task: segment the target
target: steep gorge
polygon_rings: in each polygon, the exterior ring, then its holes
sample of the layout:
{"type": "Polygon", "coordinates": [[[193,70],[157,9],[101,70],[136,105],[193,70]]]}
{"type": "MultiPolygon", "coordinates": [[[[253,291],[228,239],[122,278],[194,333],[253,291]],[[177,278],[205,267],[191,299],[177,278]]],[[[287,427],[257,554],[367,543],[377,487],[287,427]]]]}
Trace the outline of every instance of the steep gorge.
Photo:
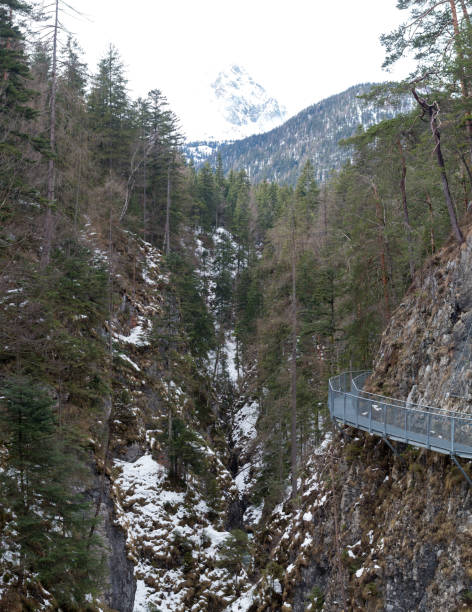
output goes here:
{"type": "MultiPolygon", "coordinates": [[[[415,21],[384,36],[388,66],[406,51],[418,53],[416,108],[409,83],[357,86],[307,109],[278,128],[222,147],[218,157],[205,142],[201,153],[211,161],[197,169],[186,161],[178,122],[159,88],[138,99],[128,96],[126,71],[117,49],[112,44],[91,74],[77,43],[70,38],[61,50],[59,22],[66,3],[59,1],[44,24],[54,40],[30,39],[37,26],[39,1],[0,0],[0,247],[0,612],[295,612],[366,610],[441,612],[472,609],[472,520],[469,490],[463,473],[447,456],[380,439],[350,427],[337,428],[329,421],[326,398],[329,376],[345,370],[370,368],[378,349],[368,389],[405,400],[470,412],[472,369],[472,233],[469,226],[472,191],[469,73],[472,39],[467,2],[404,0],[396,4],[415,21]],[[468,238],[460,245],[449,240],[451,226],[462,243],[460,224],[468,238]],[[356,95],[368,93],[369,103],[361,104],[356,95]],[[425,82],[424,67],[434,68],[425,82]]],[[[237,94],[239,79],[224,79],[239,124],[253,114],[237,94]]],[[[255,86],[253,111],[263,93],[255,86]]],[[[461,423],[461,435],[471,435],[467,423],[461,423]]],[[[467,474],[471,463],[461,460],[467,474]]]]}
{"type": "MultiPolygon", "coordinates": [[[[397,443],[398,457],[380,439],[348,428],[341,433],[326,434],[321,446],[312,448],[312,457],[304,469],[297,502],[284,501],[267,516],[254,515],[257,524],[251,526],[251,509],[241,521],[246,503],[240,493],[252,489],[255,466],[251,464],[251,410],[243,399],[235,417],[235,427],[245,431],[247,441],[238,443],[239,464],[244,463],[244,454],[249,452],[249,463],[228,473],[228,453],[214,455],[210,445],[207,451],[214,459],[220,493],[219,512],[209,520],[208,492],[201,492],[195,480],[184,495],[169,490],[159,474],[159,463],[153,461],[149,434],[139,442],[144,455],[133,463],[115,461],[114,496],[123,529],[128,530],[127,544],[137,565],[138,601],[134,609],[145,610],[144,602],[154,601],[164,609],[193,610],[219,609],[256,611],[269,610],[384,610],[388,611],[469,609],[472,587],[472,509],[468,485],[447,457],[397,443]],[[248,575],[235,586],[222,569],[215,568],[212,559],[227,530],[245,526],[254,532],[252,571],[253,588],[248,575]],[[198,562],[185,568],[185,539],[199,545],[198,562]],[[168,555],[180,555],[180,561],[175,567],[168,555]],[[187,510],[189,502],[198,510],[196,514],[187,510]],[[245,482],[237,491],[234,479],[245,482]],[[210,540],[205,551],[204,535],[210,540]],[[176,532],[182,538],[176,545],[176,532]]],[[[457,409],[459,398],[450,398],[451,379],[459,368],[466,369],[464,344],[469,341],[468,333],[472,231],[463,246],[448,245],[421,269],[385,331],[370,383],[371,390],[435,404],[440,396],[457,409]]],[[[141,364],[140,357],[147,349],[131,347],[130,358],[141,364]]]]}
{"type": "MultiPolygon", "coordinates": [[[[161,349],[162,317],[168,299],[174,309],[170,279],[159,250],[128,232],[116,230],[112,241],[115,313],[107,327],[113,335],[113,404],[109,419],[100,421],[91,440],[98,470],[89,491],[102,519],[97,531],[104,541],[109,574],[98,609],[109,608],[120,612],[224,610],[236,612],[339,610],[431,611],[469,609],[472,590],[472,510],[469,488],[448,457],[398,444],[396,457],[381,439],[347,428],[337,433],[326,421],[321,443],[312,442],[299,482],[299,496],[293,501],[287,497],[273,509],[251,505],[252,491],[260,473],[260,449],[256,436],[259,405],[250,390],[251,371],[237,368],[230,326],[221,327],[220,371],[205,401],[211,408],[204,428],[199,417],[185,355],[174,353],[172,373],[161,349]],[[170,414],[188,425],[205,468],[188,471],[184,482],[169,480],[169,460],[163,436],[170,414]],[[250,533],[249,558],[235,571],[219,558],[221,547],[235,528],[250,533]]],[[[468,381],[470,343],[472,230],[463,246],[449,244],[425,264],[395,312],[384,334],[369,384],[372,391],[434,404],[442,397],[446,407],[466,407],[468,385],[462,385],[462,399],[451,394],[451,382],[468,381]]],[[[215,270],[214,249],[226,234],[222,228],[212,235],[189,233],[187,237],[200,258],[196,263],[203,284],[210,288],[207,306],[211,312],[215,270]]],[[[106,261],[111,247],[99,229],[87,224],[81,237],[97,258],[106,261]]],[[[190,364],[190,370],[215,374],[215,361],[206,364],[190,364]]],[[[3,556],[3,571],[7,576],[12,557],[3,556]]],[[[4,579],[4,606],[8,604],[8,581],[4,579]]],[[[179,326],[179,311],[174,310],[172,325],[179,326]]],[[[42,609],[49,609],[45,595],[42,609]]]]}
{"type": "MultiPolygon", "coordinates": [[[[243,513],[247,506],[238,479],[241,460],[254,434],[251,430],[257,410],[245,393],[241,378],[241,395],[234,408],[230,407],[237,383],[234,374],[234,354],[229,330],[223,334],[223,345],[219,349],[220,368],[230,412],[234,412],[230,429],[223,424],[218,387],[212,390],[211,409],[207,432],[198,420],[190,378],[184,374],[190,367],[183,354],[174,354],[172,381],[159,349],[152,337],[153,320],[170,305],[164,302],[172,297],[169,275],[162,272],[161,255],[157,250],[129,234],[117,234],[122,244],[119,263],[114,264],[116,271],[125,269],[130,252],[134,252],[133,279],[118,273],[115,278],[119,295],[119,310],[114,317],[113,334],[118,345],[115,380],[124,393],[123,399],[116,404],[110,426],[110,457],[105,468],[110,485],[104,506],[106,536],[112,551],[110,558],[111,594],[107,599],[112,609],[144,611],[152,607],[165,610],[221,610],[230,604],[247,582],[245,572],[236,577],[218,562],[217,548],[230,534],[231,529],[243,527],[243,513]],[[194,470],[186,475],[185,483],[169,480],[168,450],[163,445],[163,435],[170,411],[173,419],[182,419],[193,433],[194,441],[205,467],[203,472],[194,470]],[[217,432],[222,428],[228,432],[226,440],[217,432]],[[116,545],[126,546],[117,556],[116,545]],[[134,577],[129,574],[129,563],[134,569],[134,577]],[[108,521],[107,512],[112,514],[113,522],[108,521]],[[214,421],[220,422],[215,431],[214,421]]],[[[211,310],[212,260],[213,244],[218,242],[222,230],[212,237],[201,235],[196,238],[198,250],[206,251],[201,272],[202,282],[210,286],[209,306],[211,310]]],[[[198,366],[203,376],[210,376],[216,367],[210,362],[198,366]]],[[[179,326],[179,316],[176,304],[172,302],[174,325],[179,326]]]]}

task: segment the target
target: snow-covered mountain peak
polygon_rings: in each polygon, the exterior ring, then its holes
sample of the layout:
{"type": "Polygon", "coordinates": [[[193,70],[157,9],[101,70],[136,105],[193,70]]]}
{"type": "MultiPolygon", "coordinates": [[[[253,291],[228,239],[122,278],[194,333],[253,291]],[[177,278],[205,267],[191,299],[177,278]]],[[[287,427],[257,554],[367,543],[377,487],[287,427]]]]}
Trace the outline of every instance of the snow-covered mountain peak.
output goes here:
{"type": "Polygon", "coordinates": [[[243,97],[247,100],[253,99],[257,103],[267,95],[263,87],[254,81],[246,70],[234,64],[229,70],[220,72],[215,80],[211,85],[218,99],[226,99],[231,95],[237,94],[239,97],[243,97]]]}
{"type": "Polygon", "coordinates": [[[237,65],[233,65],[209,79],[209,84],[201,89],[201,100],[195,99],[194,109],[198,109],[198,131],[194,129],[188,131],[189,140],[210,141],[224,141],[241,139],[254,134],[266,132],[282,124],[286,118],[286,109],[273,97],[268,94],[264,87],[257,83],[243,67],[237,65]]]}
{"type": "Polygon", "coordinates": [[[245,132],[254,133],[265,131],[279,125],[284,121],[286,114],[285,108],[280,105],[275,98],[271,97],[260,84],[255,82],[246,70],[234,64],[229,71],[220,72],[211,86],[219,104],[220,110],[227,122],[236,128],[242,128],[245,132]]]}

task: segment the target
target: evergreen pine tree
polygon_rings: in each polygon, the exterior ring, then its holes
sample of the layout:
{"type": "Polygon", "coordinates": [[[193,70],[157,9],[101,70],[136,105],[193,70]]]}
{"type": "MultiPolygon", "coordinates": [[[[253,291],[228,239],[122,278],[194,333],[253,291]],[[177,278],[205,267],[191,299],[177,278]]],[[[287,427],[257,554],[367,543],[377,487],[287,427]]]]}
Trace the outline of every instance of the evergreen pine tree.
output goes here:
{"type": "Polygon", "coordinates": [[[100,561],[95,547],[96,542],[87,540],[90,524],[88,504],[76,490],[78,482],[77,458],[70,450],[65,430],[58,434],[53,408],[53,402],[44,388],[27,378],[9,378],[4,381],[1,387],[0,426],[7,451],[6,468],[0,475],[0,483],[3,503],[13,511],[20,553],[18,587],[22,590],[26,572],[34,573],[55,596],[60,604],[84,602],[84,594],[95,591],[100,577],[100,561]]]}
{"type": "Polygon", "coordinates": [[[121,59],[117,50],[114,46],[110,45],[105,56],[99,61],[97,72],[92,79],[92,84],[88,100],[89,122],[91,129],[96,135],[96,144],[98,158],[104,170],[113,171],[120,175],[125,174],[131,134],[129,116],[130,106],[126,88],[127,84],[121,59]]]}
{"type": "Polygon", "coordinates": [[[5,0],[0,3],[0,203],[13,201],[22,194],[35,195],[35,191],[27,178],[28,158],[31,153],[31,144],[35,148],[41,147],[41,141],[37,139],[32,131],[31,120],[37,115],[31,104],[35,94],[30,85],[30,72],[28,59],[25,50],[24,34],[17,22],[30,13],[30,6],[20,0],[5,0]]]}

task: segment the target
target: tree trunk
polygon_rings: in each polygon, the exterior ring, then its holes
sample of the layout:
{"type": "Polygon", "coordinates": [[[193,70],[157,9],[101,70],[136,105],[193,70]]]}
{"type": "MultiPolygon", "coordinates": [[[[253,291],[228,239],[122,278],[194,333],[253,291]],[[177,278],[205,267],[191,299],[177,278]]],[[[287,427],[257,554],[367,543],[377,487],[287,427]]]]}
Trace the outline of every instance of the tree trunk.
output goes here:
{"type": "Polygon", "coordinates": [[[292,322],[292,331],[291,329],[292,341],[291,372],[291,486],[292,490],[291,495],[294,499],[297,492],[297,366],[296,362],[297,358],[297,302],[296,279],[296,249],[295,224],[294,211],[292,211],[292,227],[291,264],[292,286],[291,296],[292,322]]]}
{"type": "MultiPolygon", "coordinates": [[[[462,51],[460,39],[460,28],[457,14],[457,10],[455,0],[449,0],[451,8],[455,42],[456,53],[460,63],[459,76],[462,97],[465,103],[468,100],[470,91],[468,80],[466,76],[464,65],[464,55],[462,51]]],[[[466,111],[465,125],[467,136],[469,143],[469,149],[471,158],[472,160],[472,121],[468,116],[468,112],[466,111]]],[[[468,18],[468,14],[463,3],[462,8],[464,17],[468,18]]]]}
{"type": "Polygon", "coordinates": [[[237,377],[237,383],[239,386],[240,382],[240,354],[239,339],[237,335],[236,334],[235,341],[236,349],[235,362],[237,377]]]}
{"type": "MultiPolygon", "coordinates": [[[[135,150],[132,156],[130,164],[130,173],[128,177],[125,199],[120,215],[119,220],[122,221],[127,211],[136,182],[136,175],[142,164],[144,164],[144,182],[146,175],[146,162],[148,154],[151,152],[156,142],[158,135],[156,131],[150,139],[148,144],[143,153],[143,159],[136,163],[135,164],[135,159],[138,153],[138,149],[135,150]]],[[[145,204],[144,202],[143,211],[144,222],[145,220],[145,204]]],[[[144,186],[144,198],[146,195],[146,186],[144,186]]]]}
{"type": "Polygon", "coordinates": [[[460,0],[461,7],[462,9],[463,17],[467,23],[468,27],[469,26],[471,25],[470,18],[464,0],[460,0]]]}
{"type": "Polygon", "coordinates": [[[441,177],[441,182],[450,220],[451,226],[456,239],[461,245],[464,241],[464,237],[459,227],[453,201],[451,195],[443,156],[440,141],[440,131],[437,122],[437,117],[439,113],[439,107],[437,103],[429,104],[425,99],[420,97],[413,87],[412,93],[416,100],[423,110],[424,113],[428,113],[430,120],[430,126],[435,144],[435,150],[441,177]]]}
{"type": "Polygon", "coordinates": [[[221,335],[219,335],[219,338],[215,354],[215,360],[213,372],[213,380],[216,381],[216,377],[218,369],[222,341],[221,343],[221,335]]]}
{"type": "Polygon", "coordinates": [[[397,140],[397,146],[400,154],[401,166],[401,175],[400,186],[405,224],[407,236],[409,260],[410,275],[412,279],[415,271],[414,264],[413,249],[412,230],[409,218],[409,214],[406,189],[407,166],[404,152],[400,136],[397,140]]]}
{"type": "MultiPolygon", "coordinates": [[[[330,356],[329,360],[330,366],[329,370],[331,374],[336,370],[337,372],[337,362],[336,364],[336,368],[334,368],[335,364],[335,337],[336,329],[335,306],[335,295],[334,276],[330,274],[330,291],[328,303],[329,304],[330,322],[329,339],[330,337],[330,356]]],[[[320,359],[321,366],[324,366],[324,360],[320,359]]],[[[321,337],[320,339],[320,345],[321,343],[321,337]]]]}
{"type": "Polygon", "coordinates": [[[322,228],[323,226],[322,234],[322,238],[323,246],[327,245],[326,244],[328,232],[327,213],[327,193],[326,184],[323,187],[323,195],[321,199],[322,213],[322,228]]]}
{"type": "Polygon", "coordinates": [[[469,184],[472,189],[472,173],[469,165],[466,159],[464,154],[460,154],[460,158],[466,171],[469,180],[469,184]]]}
{"type": "MultiPolygon", "coordinates": [[[[3,75],[3,80],[5,84],[8,79],[9,71],[5,68],[3,75]]],[[[7,50],[11,50],[11,38],[8,38],[5,45],[7,50]]],[[[11,7],[9,9],[9,18],[11,23],[13,23],[13,11],[11,7]]]]}
{"type": "Polygon", "coordinates": [[[109,404],[106,415],[105,422],[105,431],[103,462],[102,472],[100,480],[100,489],[96,504],[94,516],[94,520],[90,528],[87,545],[87,550],[89,550],[95,529],[102,504],[105,490],[105,481],[110,456],[111,434],[110,429],[114,417],[113,402],[113,327],[112,323],[113,319],[113,256],[112,227],[112,209],[110,206],[109,217],[109,230],[108,261],[108,329],[109,379],[110,389],[109,404]]]}
{"type": "Polygon", "coordinates": [[[78,169],[78,173],[76,189],[75,197],[74,218],[74,235],[77,236],[77,231],[79,208],[79,202],[81,185],[82,173],[82,151],[80,148],[79,154],[78,169]]]}
{"type": "Polygon", "coordinates": [[[144,150],[143,157],[143,240],[146,241],[147,233],[146,231],[147,227],[147,183],[146,185],[147,177],[146,153],[144,150]]]}
{"type": "Polygon", "coordinates": [[[170,387],[170,381],[167,381],[167,392],[168,402],[167,406],[168,414],[168,445],[169,463],[175,462],[173,470],[174,472],[173,476],[177,477],[177,473],[178,471],[177,467],[176,458],[172,450],[172,442],[173,438],[172,433],[173,422],[172,415],[172,410],[171,406],[169,393],[170,387]]]}
{"type": "Polygon", "coordinates": [[[170,220],[171,198],[171,181],[170,174],[171,168],[169,163],[167,178],[167,191],[166,214],[165,227],[164,246],[164,250],[167,257],[170,253],[170,220]]]}
{"type": "Polygon", "coordinates": [[[428,205],[430,216],[430,234],[431,244],[432,254],[436,251],[435,238],[433,222],[433,210],[431,198],[429,194],[427,192],[426,196],[426,200],[428,205]]]}
{"type": "Polygon", "coordinates": [[[278,473],[279,478],[278,479],[281,486],[284,484],[284,468],[283,470],[284,462],[284,451],[283,453],[285,439],[284,441],[282,424],[279,420],[279,454],[278,458],[279,458],[278,470],[279,474],[278,473]]]}
{"type": "Polygon", "coordinates": [[[344,567],[342,562],[341,549],[341,539],[339,527],[339,506],[340,506],[337,492],[335,475],[333,467],[333,459],[331,455],[329,470],[330,468],[330,475],[332,486],[332,504],[334,524],[334,537],[336,566],[336,577],[338,581],[339,590],[343,606],[343,610],[346,609],[346,595],[344,585],[344,567]]]}
{"type": "Polygon", "coordinates": [[[451,6],[452,19],[454,31],[454,35],[456,38],[459,36],[460,32],[458,19],[457,12],[457,8],[455,2],[455,0],[449,0],[450,8],[451,6]]]}
{"type": "Polygon", "coordinates": [[[467,184],[464,171],[463,168],[459,176],[461,176],[460,180],[463,190],[464,208],[464,212],[467,213],[468,207],[468,201],[469,203],[467,184]]]}
{"type": "MultiPolygon", "coordinates": [[[[464,68],[464,56],[460,44],[460,30],[455,0],[449,0],[451,8],[454,33],[454,39],[457,56],[460,62],[459,78],[460,82],[462,96],[464,100],[468,98],[469,93],[468,89],[468,85],[464,68]]],[[[470,127],[470,120],[467,120],[466,124],[468,128],[470,127]]],[[[470,136],[469,129],[467,130],[470,136]]]]}
{"type": "Polygon", "coordinates": [[[49,132],[50,138],[50,151],[51,157],[48,163],[47,186],[47,207],[45,225],[43,248],[41,258],[41,266],[43,269],[49,264],[54,233],[55,217],[53,213],[53,208],[55,200],[55,166],[56,138],[55,134],[56,122],[56,102],[57,80],[57,49],[58,27],[59,0],[55,0],[55,19],[53,33],[53,53],[52,64],[51,87],[50,114],[50,128],[49,132]]]}
{"type": "Polygon", "coordinates": [[[371,186],[373,191],[377,218],[380,230],[377,237],[379,246],[379,257],[381,266],[382,282],[384,298],[384,317],[385,321],[388,321],[390,317],[390,305],[388,285],[388,276],[387,272],[385,250],[386,252],[385,243],[385,223],[383,215],[380,196],[376,185],[372,181],[371,186]]]}

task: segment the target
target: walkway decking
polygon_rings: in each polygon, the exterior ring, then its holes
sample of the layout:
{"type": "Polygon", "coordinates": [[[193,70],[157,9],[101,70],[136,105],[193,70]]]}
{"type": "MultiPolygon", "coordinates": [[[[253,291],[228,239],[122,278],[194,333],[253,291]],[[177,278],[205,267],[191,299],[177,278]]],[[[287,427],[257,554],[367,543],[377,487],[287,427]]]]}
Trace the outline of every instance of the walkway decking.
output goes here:
{"type": "Polygon", "coordinates": [[[371,372],[348,372],[331,378],[329,382],[329,407],[331,418],[338,422],[393,440],[428,449],[445,454],[472,459],[472,416],[464,413],[452,412],[429,406],[423,406],[362,391],[363,384],[371,372]]]}

